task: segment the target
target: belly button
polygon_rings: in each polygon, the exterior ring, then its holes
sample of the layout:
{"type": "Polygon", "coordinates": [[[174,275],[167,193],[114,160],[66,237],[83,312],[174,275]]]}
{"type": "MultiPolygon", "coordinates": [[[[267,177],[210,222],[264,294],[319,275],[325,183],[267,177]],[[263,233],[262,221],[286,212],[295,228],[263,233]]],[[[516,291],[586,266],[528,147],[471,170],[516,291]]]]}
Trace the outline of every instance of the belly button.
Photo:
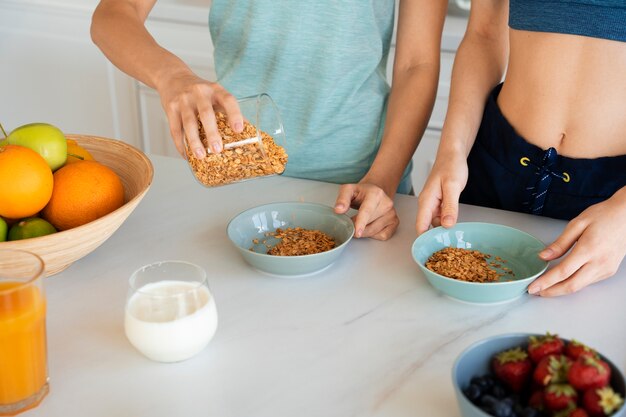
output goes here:
{"type": "Polygon", "coordinates": [[[566,133],[564,132],[563,132],[560,137],[559,140],[559,144],[562,144],[564,141],[566,137],[566,133]]]}

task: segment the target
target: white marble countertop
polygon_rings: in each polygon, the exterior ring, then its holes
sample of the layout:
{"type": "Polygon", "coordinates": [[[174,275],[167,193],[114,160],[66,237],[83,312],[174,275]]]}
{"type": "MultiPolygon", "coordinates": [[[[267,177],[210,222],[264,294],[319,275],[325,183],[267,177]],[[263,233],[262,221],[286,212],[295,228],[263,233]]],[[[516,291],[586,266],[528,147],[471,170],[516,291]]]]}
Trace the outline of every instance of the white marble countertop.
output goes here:
{"type": "MultiPolygon", "coordinates": [[[[115,234],[100,247],[59,274],[45,280],[48,299],[48,340],[51,391],[38,408],[24,413],[23,417],[208,417],[292,417],[405,416],[444,417],[459,416],[450,379],[451,366],[458,353],[477,339],[508,332],[557,332],[564,337],[582,340],[606,355],[623,370],[626,364],[626,334],[622,319],[626,314],[626,271],[623,267],[616,277],[564,298],[546,299],[525,296],[509,304],[490,306],[467,305],[441,296],[428,283],[411,258],[410,247],[414,239],[415,197],[397,196],[396,202],[402,225],[391,241],[353,240],[340,260],[323,274],[298,281],[264,276],[247,266],[225,236],[226,222],[239,211],[268,202],[296,200],[333,204],[337,185],[279,177],[267,178],[208,190],[196,183],[183,160],[153,156],[156,178],[146,198],[115,234]],[[188,361],[172,364],[155,363],[141,356],[126,340],[123,328],[124,306],[129,275],[144,264],[166,259],[182,259],[206,267],[220,317],[218,332],[207,349],[188,361]]],[[[558,236],[565,223],[561,221],[463,205],[460,219],[464,221],[491,221],[516,227],[535,235],[546,242],[558,236]]]]}

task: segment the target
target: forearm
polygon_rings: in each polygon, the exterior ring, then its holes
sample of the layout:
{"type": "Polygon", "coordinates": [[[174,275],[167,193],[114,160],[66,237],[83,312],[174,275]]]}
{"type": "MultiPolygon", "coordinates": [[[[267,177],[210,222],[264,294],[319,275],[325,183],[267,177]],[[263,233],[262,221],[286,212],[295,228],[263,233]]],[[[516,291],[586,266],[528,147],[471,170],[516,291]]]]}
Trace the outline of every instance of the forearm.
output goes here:
{"type": "Polygon", "coordinates": [[[389,197],[393,197],[402,178],[402,175],[413,155],[425,130],[434,105],[439,75],[441,36],[447,8],[447,0],[400,0],[399,4],[396,53],[394,58],[393,79],[381,145],[371,168],[361,182],[369,182],[381,187],[389,197]]]}
{"type": "Polygon", "coordinates": [[[101,2],[94,12],[91,28],[91,35],[94,42],[114,65],[129,75],[153,88],[158,88],[159,83],[163,80],[165,73],[191,72],[185,63],[177,57],[160,46],[156,42],[146,29],[144,23],[151,8],[156,0],[147,1],[143,3],[127,1],[109,0],[101,2]]]}
{"type": "Polygon", "coordinates": [[[439,60],[424,64],[394,73],[393,86],[390,94],[384,132],[380,148],[370,169],[362,181],[372,183],[381,187],[389,197],[393,197],[402,178],[403,173],[411,159],[424,133],[433,108],[437,89],[439,70],[439,60]]]}
{"type": "MultiPolygon", "coordinates": [[[[500,5],[496,6],[482,3],[482,10],[476,10],[477,15],[472,22],[471,16],[469,27],[457,52],[452,73],[449,102],[438,153],[460,152],[467,156],[474,142],[481,122],[484,109],[488,96],[494,86],[501,82],[505,72],[508,55],[508,28],[506,18],[508,14],[506,7],[500,5]]],[[[472,3],[472,7],[478,8],[479,4],[472,3]]]]}

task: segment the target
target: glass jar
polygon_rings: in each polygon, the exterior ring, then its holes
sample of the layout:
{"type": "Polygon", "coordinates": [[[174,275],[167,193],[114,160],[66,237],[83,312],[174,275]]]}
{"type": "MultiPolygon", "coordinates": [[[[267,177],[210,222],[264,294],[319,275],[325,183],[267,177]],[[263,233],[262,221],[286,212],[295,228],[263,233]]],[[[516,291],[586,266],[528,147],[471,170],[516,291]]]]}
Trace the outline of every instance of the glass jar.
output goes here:
{"type": "MultiPolygon", "coordinates": [[[[208,150],[208,154],[202,159],[196,158],[188,148],[187,157],[188,163],[194,176],[199,183],[207,187],[219,186],[256,178],[283,174],[288,157],[285,148],[285,133],[278,108],[272,99],[267,93],[248,97],[237,100],[244,119],[244,130],[240,133],[236,133],[230,128],[225,114],[216,111],[218,130],[222,137],[223,145],[222,152],[215,154],[208,150]]],[[[201,124],[199,128],[200,137],[206,149],[210,149],[203,129],[201,124]]]]}

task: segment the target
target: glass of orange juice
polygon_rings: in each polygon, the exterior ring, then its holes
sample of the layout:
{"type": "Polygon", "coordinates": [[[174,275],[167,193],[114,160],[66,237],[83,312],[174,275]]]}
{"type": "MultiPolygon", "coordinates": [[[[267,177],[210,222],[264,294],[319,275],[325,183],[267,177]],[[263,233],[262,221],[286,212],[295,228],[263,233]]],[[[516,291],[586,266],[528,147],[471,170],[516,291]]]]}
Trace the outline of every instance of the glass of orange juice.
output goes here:
{"type": "Polygon", "coordinates": [[[46,302],[43,289],[44,264],[41,258],[29,252],[17,250],[0,250],[0,415],[14,415],[38,405],[48,392],[48,381],[45,320],[46,316],[46,302]]]}

